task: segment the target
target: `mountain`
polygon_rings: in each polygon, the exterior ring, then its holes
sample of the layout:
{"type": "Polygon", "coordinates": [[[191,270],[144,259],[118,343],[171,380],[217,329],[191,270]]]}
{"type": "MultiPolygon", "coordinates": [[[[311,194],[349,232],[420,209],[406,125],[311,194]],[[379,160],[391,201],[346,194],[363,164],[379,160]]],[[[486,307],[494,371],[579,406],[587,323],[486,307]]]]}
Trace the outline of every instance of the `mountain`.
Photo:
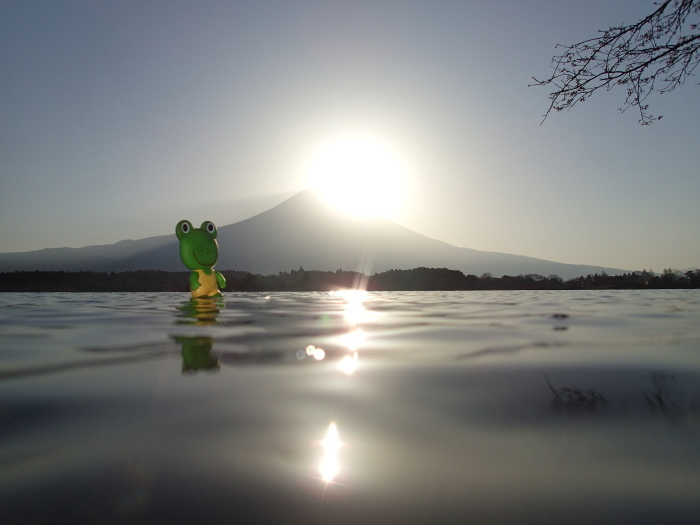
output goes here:
{"type": "MultiPolygon", "coordinates": [[[[422,235],[383,218],[352,217],[332,209],[312,190],[305,190],[269,210],[237,223],[219,227],[218,239],[220,254],[217,269],[246,271],[266,275],[303,267],[308,270],[357,270],[369,275],[391,269],[409,269],[419,267],[444,267],[476,275],[490,272],[493,276],[526,274],[557,275],[565,279],[596,273],[620,274],[622,270],[593,266],[566,264],[523,256],[461,248],[422,235]]],[[[111,245],[48,249],[29,252],[0,254],[0,271],[34,270],[97,271],[122,271],[148,269],[185,270],[179,258],[178,245],[173,226],[172,234],[133,241],[122,241],[111,245]]]]}

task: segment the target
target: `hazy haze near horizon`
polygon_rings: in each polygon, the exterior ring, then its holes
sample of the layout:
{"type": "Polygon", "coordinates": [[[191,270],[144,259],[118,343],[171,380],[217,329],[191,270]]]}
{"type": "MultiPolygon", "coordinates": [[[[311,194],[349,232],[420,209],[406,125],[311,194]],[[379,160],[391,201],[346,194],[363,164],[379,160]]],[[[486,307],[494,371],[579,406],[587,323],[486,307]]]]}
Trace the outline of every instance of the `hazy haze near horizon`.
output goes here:
{"type": "Polygon", "coordinates": [[[697,139],[700,135],[700,92],[695,78],[668,96],[650,98],[653,111],[665,118],[651,127],[639,127],[635,111],[619,114],[624,92],[601,93],[570,112],[554,114],[540,127],[548,102],[546,89],[528,88],[532,76],[547,76],[555,44],[579,42],[612,24],[635,21],[652,9],[651,1],[633,0],[580,2],[571,0],[438,2],[410,1],[397,2],[133,2],[17,2],[0,5],[0,62],[5,73],[0,101],[3,162],[0,166],[0,252],[112,243],[170,233],[179,219],[212,220],[222,227],[264,211],[307,186],[309,161],[323,142],[346,133],[366,134],[392,147],[405,171],[404,203],[388,218],[420,233],[459,246],[566,262],[635,269],[700,266],[700,248],[696,232],[700,219],[697,139]]]}

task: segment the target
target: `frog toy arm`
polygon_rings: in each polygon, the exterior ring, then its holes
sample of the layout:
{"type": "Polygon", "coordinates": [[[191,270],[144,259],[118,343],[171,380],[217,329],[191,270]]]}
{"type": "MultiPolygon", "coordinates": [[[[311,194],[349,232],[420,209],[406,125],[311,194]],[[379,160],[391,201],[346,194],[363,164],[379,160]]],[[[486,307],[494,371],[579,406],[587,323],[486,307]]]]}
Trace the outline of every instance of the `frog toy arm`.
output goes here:
{"type": "Polygon", "coordinates": [[[221,273],[213,269],[218,259],[217,229],[211,221],[205,221],[200,228],[194,228],[188,220],[181,220],[176,227],[176,234],[180,242],[180,256],[184,265],[192,271],[189,278],[192,297],[212,297],[221,296],[219,288],[225,288],[226,282],[221,273]]]}
{"type": "Polygon", "coordinates": [[[215,271],[216,279],[219,287],[222,288],[226,288],[226,280],[224,276],[219,271],[215,271]]]}
{"type": "Polygon", "coordinates": [[[198,274],[196,271],[192,271],[189,276],[189,280],[190,290],[193,291],[197,290],[200,286],[199,277],[198,279],[198,274]]]}

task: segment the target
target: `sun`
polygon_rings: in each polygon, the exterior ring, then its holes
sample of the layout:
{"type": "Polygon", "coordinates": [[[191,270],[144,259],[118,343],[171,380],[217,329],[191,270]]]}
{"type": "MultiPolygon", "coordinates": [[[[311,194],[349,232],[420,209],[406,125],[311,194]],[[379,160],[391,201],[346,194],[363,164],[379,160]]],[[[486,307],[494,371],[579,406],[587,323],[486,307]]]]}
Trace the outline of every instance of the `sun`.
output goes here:
{"type": "Polygon", "coordinates": [[[388,216],[396,209],[402,198],[404,187],[404,172],[399,158],[390,147],[375,139],[364,137],[350,137],[329,142],[322,146],[314,156],[309,171],[310,185],[318,190],[325,200],[335,208],[349,214],[364,216],[388,216]]]}

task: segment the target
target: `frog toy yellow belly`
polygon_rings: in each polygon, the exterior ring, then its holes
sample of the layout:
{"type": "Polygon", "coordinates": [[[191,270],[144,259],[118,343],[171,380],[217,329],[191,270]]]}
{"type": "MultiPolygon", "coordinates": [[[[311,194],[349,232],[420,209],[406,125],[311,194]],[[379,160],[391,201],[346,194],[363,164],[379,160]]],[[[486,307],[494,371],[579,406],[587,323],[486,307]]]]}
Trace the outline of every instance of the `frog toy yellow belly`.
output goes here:
{"type": "Polygon", "coordinates": [[[225,288],[226,281],[222,274],[213,268],[218,259],[217,229],[212,222],[206,221],[198,228],[194,228],[188,220],[183,220],[177,223],[176,234],[180,242],[180,257],[185,266],[191,270],[190,277],[190,288],[192,297],[221,297],[220,288],[225,288]]]}

